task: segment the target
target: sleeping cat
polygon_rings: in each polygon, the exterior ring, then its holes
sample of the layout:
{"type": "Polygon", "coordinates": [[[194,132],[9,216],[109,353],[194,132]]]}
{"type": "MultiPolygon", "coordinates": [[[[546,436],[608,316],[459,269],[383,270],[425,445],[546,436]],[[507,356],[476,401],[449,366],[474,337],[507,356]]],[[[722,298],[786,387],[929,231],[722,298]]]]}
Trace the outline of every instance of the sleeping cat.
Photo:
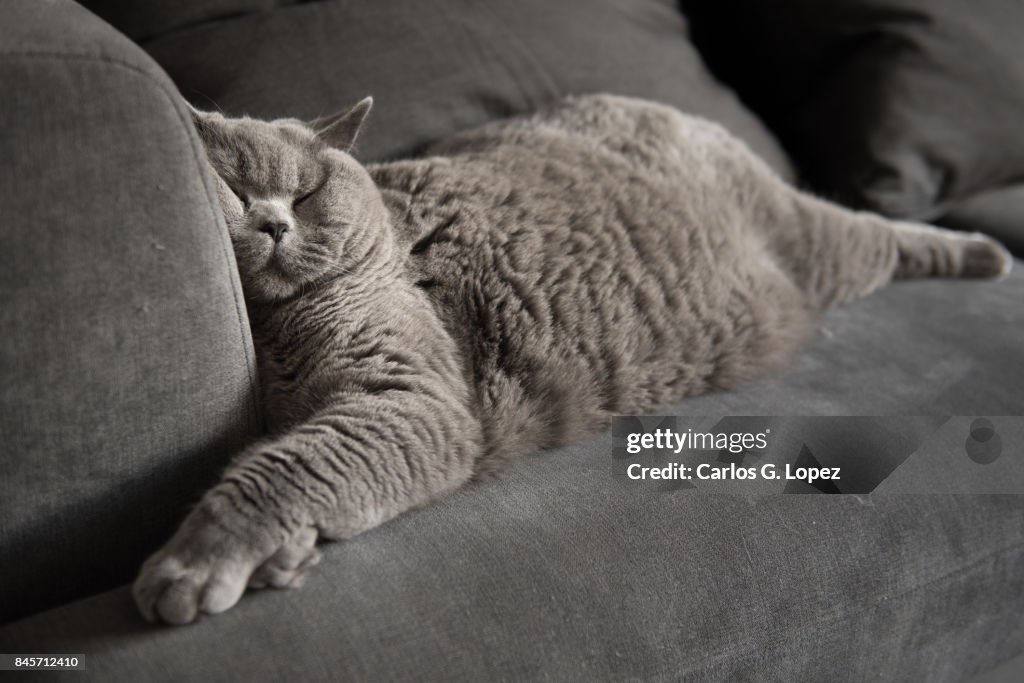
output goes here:
{"type": "Polygon", "coordinates": [[[353,536],[496,470],[511,458],[567,443],[608,424],[610,415],[642,413],[685,396],[733,387],[778,367],[807,334],[809,318],[817,311],[861,297],[898,277],[998,277],[1010,268],[1009,254],[992,240],[846,210],[794,190],[721,127],[655,103],[600,95],[570,98],[541,113],[487,126],[435,145],[424,158],[362,167],[348,153],[371,103],[368,98],[346,113],[312,123],[234,119],[192,110],[213,169],[245,292],[260,367],[269,437],[238,454],[218,485],[207,492],[166,546],[145,563],[133,591],[144,617],[180,624],[233,606],[247,587],[296,585],[319,558],[314,542],[353,536]]]}

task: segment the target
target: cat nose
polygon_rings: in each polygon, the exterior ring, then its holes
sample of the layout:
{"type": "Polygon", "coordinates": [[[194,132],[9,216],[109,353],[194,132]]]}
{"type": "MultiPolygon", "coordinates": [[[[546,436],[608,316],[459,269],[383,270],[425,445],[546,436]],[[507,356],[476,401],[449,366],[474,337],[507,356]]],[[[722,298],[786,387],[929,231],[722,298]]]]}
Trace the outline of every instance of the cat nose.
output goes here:
{"type": "Polygon", "coordinates": [[[271,221],[267,221],[261,226],[260,231],[266,233],[272,237],[275,243],[279,243],[283,235],[289,229],[287,224],[283,222],[271,221]]]}

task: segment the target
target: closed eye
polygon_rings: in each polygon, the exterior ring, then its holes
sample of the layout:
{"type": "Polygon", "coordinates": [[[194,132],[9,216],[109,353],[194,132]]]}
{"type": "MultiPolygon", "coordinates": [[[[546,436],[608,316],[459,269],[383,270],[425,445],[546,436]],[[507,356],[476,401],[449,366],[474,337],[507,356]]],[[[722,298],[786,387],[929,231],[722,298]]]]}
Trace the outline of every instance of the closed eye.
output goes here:
{"type": "Polygon", "coordinates": [[[248,209],[250,204],[248,196],[243,192],[230,185],[229,186],[232,192],[242,203],[245,209],[248,209]]]}
{"type": "Polygon", "coordinates": [[[294,209],[315,195],[323,188],[327,181],[325,177],[322,182],[318,183],[312,190],[294,199],[292,205],[294,209]]]}
{"type": "Polygon", "coordinates": [[[297,207],[313,196],[319,189],[319,187],[305,194],[294,199],[293,204],[293,208],[297,207]]]}

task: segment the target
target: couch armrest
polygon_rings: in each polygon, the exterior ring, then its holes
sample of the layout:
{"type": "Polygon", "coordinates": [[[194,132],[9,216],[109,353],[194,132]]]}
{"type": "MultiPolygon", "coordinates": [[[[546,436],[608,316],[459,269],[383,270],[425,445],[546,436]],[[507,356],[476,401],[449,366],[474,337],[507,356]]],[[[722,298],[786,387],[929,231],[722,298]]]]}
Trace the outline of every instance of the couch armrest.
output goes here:
{"type": "Polygon", "coordinates": [[[3,241],[0,257],[0,553],[0,622],[126,581],[177,521],[184,507],[258,424],[254,358],[234,260],[196,134],[172,83],[141,49],[71,0],[7,0],[0,11],[0,157],[0,211],[3,241]]]}

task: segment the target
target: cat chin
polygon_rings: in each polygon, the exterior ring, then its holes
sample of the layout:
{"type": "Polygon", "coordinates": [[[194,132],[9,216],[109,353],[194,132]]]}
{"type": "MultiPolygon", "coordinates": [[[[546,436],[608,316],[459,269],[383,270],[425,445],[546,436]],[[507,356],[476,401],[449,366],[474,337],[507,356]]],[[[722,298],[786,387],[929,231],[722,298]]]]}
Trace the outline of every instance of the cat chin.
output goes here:
{"type": "Polygon", "coordinates": [[[271,304],[285,301],[293,297],[299,290],[295,287],[273,287],[253,286],[252,285],[244,287],[244,292],[247,299],[255,303],[264,304],[271,304]]]}
{"type": "Polygon", "coordinates": [[[269,268],[265,268],[260,272],[243,278],[243,287],[247,298],[255,302],[266,303],[288,299],[295,295],[300,290],[301,285],[269,268]]]}
{"type": "Polygon", "coordinates": [[[290,298],[301,289],[302,283],[291,274],[287,256],[272,248],[267,248],[263,245],[248,243],[243,250],[236,243],[236,261],[241,277],[246,298],[252,301],[264,303],[290,298]]]}

